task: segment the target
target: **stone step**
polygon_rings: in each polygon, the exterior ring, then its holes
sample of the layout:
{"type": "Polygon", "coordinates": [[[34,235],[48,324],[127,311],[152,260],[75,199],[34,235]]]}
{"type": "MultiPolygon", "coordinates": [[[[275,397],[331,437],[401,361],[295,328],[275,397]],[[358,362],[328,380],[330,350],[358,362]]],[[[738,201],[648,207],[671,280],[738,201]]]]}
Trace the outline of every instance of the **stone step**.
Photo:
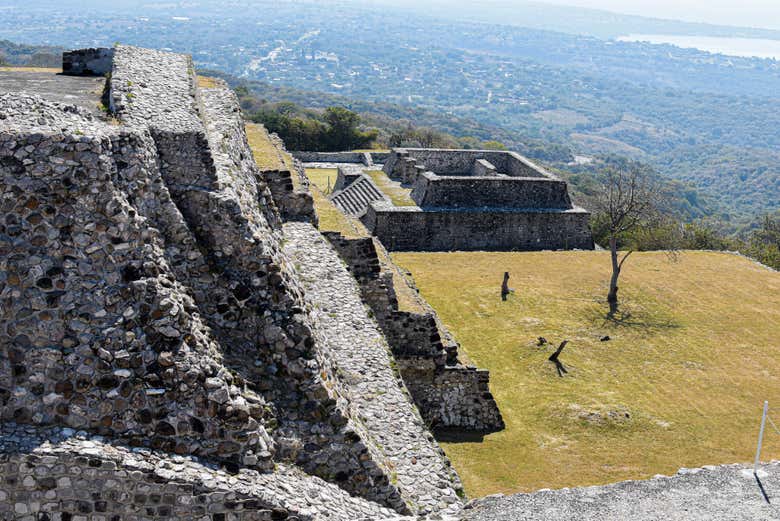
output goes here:
{"type": "Polygon", "coordinates": [[[332,195],[331,199],[338,208],[349,215],[357,216],[363,213],[373,201],[387,200],[382,193],[370,179],[366,176],[362,176],[355,181],[343,190],[332,195]]]}

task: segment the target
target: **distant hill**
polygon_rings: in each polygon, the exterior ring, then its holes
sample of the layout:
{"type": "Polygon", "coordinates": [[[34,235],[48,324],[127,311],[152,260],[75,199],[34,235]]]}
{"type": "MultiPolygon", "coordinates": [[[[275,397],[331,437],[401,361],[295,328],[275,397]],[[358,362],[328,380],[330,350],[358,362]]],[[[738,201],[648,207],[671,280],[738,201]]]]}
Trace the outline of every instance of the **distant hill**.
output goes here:
{"type": "Polygon", "coordinates": [[[780,165],[776,160],[780,144],[780,61],[716,55],[694,49],[611,40],[620,32],[655,32],[777,38],[775,32],[640,19],[584,10],[494,0],[481,15],[474,6],[445,13],[350,1],[314,2],[255,0],[245,3],[149,3],[141,17],[126,0],[110,4],[84,3],[73,9],[74,1],[37,0],[28,5],[7,8],[0,19],[0,38],[67,46],[111,45],[115,41],[192,53],[198,67],[219,70],[280,89],[287,88],[338,95],[354,104],[390,104],[395,119],[437,120],[436,127],[451,134],[472,135],[484,140],[489,134],[517,149],[560,150],[591,157],[604,153],[625,154],[651,164],[665,176],[696,184],[698,189],[719,204],[718,215],[737,226],[780,208],[780,165]],[[592,34],[583,34],[582,28],[593,27],[592,34]]]}
{"type": "Polygon", "coordinates": [[[0,64],[4,64],[20,66],[47,67],[61,67],[61,54],[64,48],[53,46],[46,46],[18,44],[5,40],[0,40],[0,64]]]}
{"type": "Polygon", "coordinates": [[[423,2],[412,0],[377,0],[385,5],[458,21],[479,22],[495,24],[510,25],[606,38],[612,38],[630,33],[649,34],[669,34],[690,35],[780,39],[780,30],[699,23],[622,14],[610,11],[566,5],[557,5],[541,2],[510,0],[483,0],[479,2],[453,2],[446,0],[430,0],[423,2]]]}
{"type": "MultiPolygon", "coordinates": [[[[244,80],[218,71],[200,71],[204,75],[220,77],[242,94],[242,107],[248,117],[266,110],[278,110],[289,111],[288,103],[296,104],[304,116],[307,111],[318,111],[330,106],[345,107],[360,114],[364,127],[378,129],[380,137],[379,147],[389,147],[387,140],[392,134],[412,128],[428,128],[446,135],[433,137],[439,141],[426,146],[457,148],[463,146],[464,139],[475,138],[478,142],[496,141],[541,163],[553,170],[570,183],[572,196],[582,204],[587,205],[594,189],[595,172],[610,162],[614,147],[605,147],[603,155],[595,155],[588,163],[579,165],[575,162],[572,147],[529,137],[480,123],[476,121],[429,109],[422,109],[388,103],[359,101],[342,96],[270,85],[261,82],[244,80]]],[[[726,211],[692,185],[665,177],[655,171],[673,200],[670,204],[679,219],[689,221],[726,211]]],[[[630,156],[631,147],[627,146],[622,155],[630,156]]],[[[469,147],[481,147],[478,143],[469,147]]]]}

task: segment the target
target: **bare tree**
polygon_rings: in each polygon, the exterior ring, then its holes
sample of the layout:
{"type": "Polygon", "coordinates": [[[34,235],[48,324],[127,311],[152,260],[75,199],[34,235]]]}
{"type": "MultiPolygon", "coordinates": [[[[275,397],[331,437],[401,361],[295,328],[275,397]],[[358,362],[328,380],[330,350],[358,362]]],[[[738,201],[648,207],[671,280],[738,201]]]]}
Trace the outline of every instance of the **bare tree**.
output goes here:
{"type": "Polygon", "coordinates": [[[625,168],[608,167],[604,172],[602,192],[597,196],[596,207],[607,228],[612,270],[607,298],[610,308],[610,315],[614,315],[618,309],[618,281],[624,264],[634,250],[629,249],[621,254],[618,249],[620,238],[657,218],[659,214],[659,206],[662,196],[661,187],[644,169],[627,164],[625,168]]]}

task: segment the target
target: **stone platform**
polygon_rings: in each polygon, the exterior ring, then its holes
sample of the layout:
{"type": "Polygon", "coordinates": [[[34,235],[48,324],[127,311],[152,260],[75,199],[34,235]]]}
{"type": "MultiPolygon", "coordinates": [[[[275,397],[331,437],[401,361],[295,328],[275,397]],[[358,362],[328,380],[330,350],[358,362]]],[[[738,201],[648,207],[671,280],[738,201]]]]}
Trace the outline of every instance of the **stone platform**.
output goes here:
{"type": "Polygon", "coordinates": [[[34,94],[49,101],[78,106],[81,109],[96,116],[105,114],[100,110],[100,103],[106,81],[103,77],[69,76],[52,72],[6,70],[0,69],[0,93],[17,93],[34,94]]]}

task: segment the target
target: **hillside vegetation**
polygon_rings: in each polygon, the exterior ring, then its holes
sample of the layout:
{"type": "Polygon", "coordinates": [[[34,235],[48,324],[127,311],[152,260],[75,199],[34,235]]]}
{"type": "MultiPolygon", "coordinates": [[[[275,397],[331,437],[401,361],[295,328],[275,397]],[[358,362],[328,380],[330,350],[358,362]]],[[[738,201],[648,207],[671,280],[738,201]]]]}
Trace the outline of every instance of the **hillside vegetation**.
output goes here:
{"type": "MultiPolygon", "coordinates": [[[[506,421],[506,430],[486,436],[483,440],[463,440],[443,444],[472,497],[542,488],[597,484],[674,473],[679,467],[745,461],[753,457],[763,399],[769,401],[778,420],[780,414],[780,275],[747,259],[730,254],[685,251],[674,262],[664,253],[635,253],[626,266],[621,285],[624,314],[613,321],[605,319],[609,261],[607,252],[471,253],[398,253],[392,259],[412,273],[420,290],[477,366],[491,370],[491,388],[506,421]],[[570,341],[560,358],[568,372],[560,378],[548,357],[563,339],[570,341]],[[516,290],[505,303],[499,297],[503,271],[511,272],[510,286],[516,290]],[[538,347],[537,337],[545,337],[550,343],[538,347]]],[[[780,436],[768,429],[762,457],[767,460],[780,457],[780,436]]]]}

